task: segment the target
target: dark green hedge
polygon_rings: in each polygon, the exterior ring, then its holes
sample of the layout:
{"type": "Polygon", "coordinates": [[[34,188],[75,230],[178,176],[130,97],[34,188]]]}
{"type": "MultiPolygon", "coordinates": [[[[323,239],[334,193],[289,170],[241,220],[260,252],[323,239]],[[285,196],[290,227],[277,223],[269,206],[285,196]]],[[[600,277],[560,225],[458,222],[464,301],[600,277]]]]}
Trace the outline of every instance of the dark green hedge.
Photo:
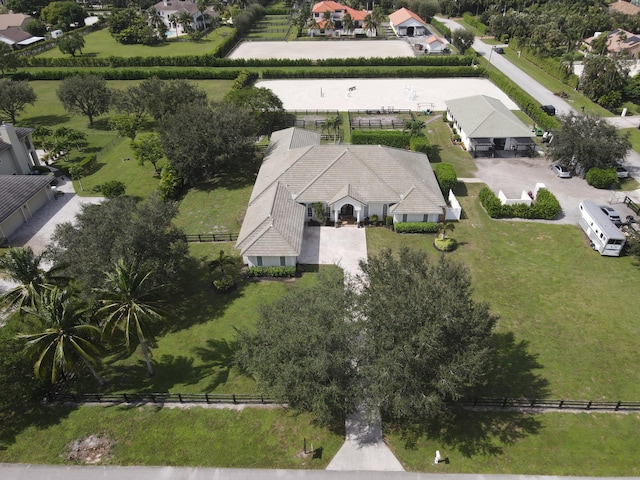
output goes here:
{"type": "Polygon", "coordinates": [[[472,67],[450,67],[446,66],[438,67],[400,67],[391,69],[387,68],[377,68],[355,67],[341,69],[333,68],[311,68],[303,70],[293,70],[267,69],[262,72],[262,78],[267,79],[308,78],[438,78],[461,77],[478,77],[484,74],[483,69],[475,69],[472,67]]]}
{"type": "Polygon", "coordinates": [[[473,15],[469,12],[465,12],[463,15],[463,20],[468,24],[478,30],[481,35],[486,35],[487,31],[487,26],[484,24],[473,15]]]}
{"type": "Polygon", "coordinates": [[[452,164],[446,163],[433,163],[432,166],[437,180],[440,186],[442,192],[445,197],[449,194],[449,190],[454,190],[458,182],[457,176],[454,168],[452,164]]]}
{"type": "Polygon", "coordinates": [[[438,224],[433,222],[399,222],[394,224],[394,230],[399,233],[436,233],[439,229],[438,224]]]}
{"type": "Polygon", "coordinates": [[[531,207],[525,204],[506,205],[502,205],[497,196],[487,187],[483,187],[479,194],[480,201],[491,218],[517,218],[553,220],[560,213],[561,209],[560,205],[556,197],[546,189],[539,190],[535,201],[531,207]]]}
{"type": "Polygon", "coordinates": [[[81,75],[96,75],[108,80],[130,80],[145,79],[153,77],[157,77],[161,79],[205,79],[232,80],[236,79],[241,72],[237,70],[192,69],[191,69],[184,69],[162,70],[128,69],[118,70],[113,69],[97,70],[52,70],[30,71],[20,71],[12,75],[14,80],[60,80],[70,76],[81,75]]]}
{"type": "Polygon", "coordinates": [[[586,179],[587,183],[595,188],[601,189],[605,189],[618,186],[619,180],[616,170],[612,168],[605,169],[595,168],[591,168],[586,175],[586,179]]]}
{"type": "Polygon", "coordinates": [[[260,277],[279,278],[290,277],[294,277],[296,274],[296,267],[290,267],[275,266],[271,267],[248,267],[246,271],[248,278],[260,277]]]}
{"type": "Polygon", "coordinates": [[[429,156],[431,152],[431,146],[430,142],[428,138],[424,136],[418,137],[410,137],[410,150],[423,153],[429,156]]]}
{"type": "Polygon", "coordinates": [[[430,24],[436,28],[440,33],[443,36],[448,40],[450,41],[452,32],[451,31],[446,25],[438,20],[434,17],[433,19],[432,17],[430,24]]]}
{"type": "Polygon", "coordinates": [[[410,134],[397,130],[354,130],[351,134],[351,143],[361,145],[384,145],[399,148],[407,148],[410,143],[410,134]]]}

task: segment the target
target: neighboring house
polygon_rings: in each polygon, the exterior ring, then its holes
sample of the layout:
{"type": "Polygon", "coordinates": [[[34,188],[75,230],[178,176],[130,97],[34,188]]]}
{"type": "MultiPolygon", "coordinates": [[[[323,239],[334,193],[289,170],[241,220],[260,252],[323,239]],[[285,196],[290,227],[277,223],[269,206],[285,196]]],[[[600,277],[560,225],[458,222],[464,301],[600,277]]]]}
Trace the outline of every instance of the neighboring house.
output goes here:
{"type": "Polygon", "coordinates": [[[243,257],[244,262],[250,266],[294,266],[301,251],[305,224],[321,210],[327,218],[336,221],[340,218],[350,217],[359,222],[375,214],[381,219],[391,214],[394,222],[409,221],[444,221],[447,206],[427,157],[421,153],[377,145],[320,145],[320,134],[295,127],[273,132],[267,154],[258,174],[236,245],[243,257]]]}
{"type": "Polygon", "coordinates": [[[154,5],[155,10],[158,12],[163,22],[169,30],[176,32],[176,35],[182,35],[186,33],[183,27],[177,20],[183,12],[187,12],[191,16],[192,20],[191,27],[197,30],[204,28],[207,22],[206,11],[204,15],[200,13],[195,2],[190,0],[164,0],[154,5]]]}
{"type": "Polygon", "coordinates": [[[434,35],[432,35],[425,39],[425,52],[433,54],[439,53],[443,53],[448,47],[447,41],[443,39],[434,35]]]}
{"type": "Polygon", "coordinates": [[[15,28],[25,30],[28,24],[35,20],[35,18],[31,16],[25,14],[19,13],[9,13],[5,14],[0,14],[0,30],[11,28],[15,28]]]}
{"type": "Polygon", "coordinates": [[[629,15],[635,15],[640,13],[640,7],[626,1],[617,1],[610,4],[609,9],[610,11],[617,12],[629,15]]]}
{"type": "Polygon", "coordinates": [[[535,149],[535,143],[532,138],[531,130],[520,121],[500,100],[482,95],[444,101],[447,107],[447,119],[453,122],[453,126],[458,132],[465,147],[474,157],[478,155],[494,155],[509,156],[523,152],[529,156],[535,149]]]}
{"type": "Polygon", "coordinates": [[[0,127],[0,175],[24,175],[32,173],[34,165],[40,165],[40,163],[31,138],[32,129],[28,128],[16,128],[12,125],[8,123],[3,123],[0,127]]]}
{"type": "Polygon", "coordinates": [[[406,36],[410,37],[417,36],[426,36],[429,32],[428,27],[425,21],[415,13],[403,7],[389,15],[390,25],[398,37],[402,37],[406,36]]]}
{"type": "Polygon", "coordinates": [[[15,48],[25,47],[40,41],[44,40],[44,37],[33,36],[27,32],[20,29],[11,27],[0,31],[0,41],[1,41],[15,48]]]}
{"type": "Polygon", "coordinates": [[[47,175],[0,175],[0,245],[9,237],[35,214],[37,210],[54,198],[54,193],[50,185],[54,177],[47,175]]]}
{"type": "MultiPolygon", "coordinates": [[[[625,56],[631,59],[638,59],[640,52],[640,35],[625,31],[621,29],[617,29],[608,33],[607,42],[606,41],[607,53],[610,55],[625,56]]],[[[597,32],[594,36],[586,39],[583,41],[588,45],[590,52],[592,49],[592,45],[593,41],[601,36],[603,32],[597,32]]]]}
{"type": "Polygon", "coordinates": [[[369,14],[364,10],[356,10],[350,7],[342,5],[334,1],[322,1],[313,5],[311,12],[315,27],[313,25],[309,30],[309,35],[313,37],[323,35],[329,36],[352,35],[365,35],[371,37],[376,35],[376,31],[364,30],[365,17],[369,14]],[[343,18],[347,13],[350,15],[353,23],[353,30],[347,31],[344,29],[343,18]],[[331,18],[334,25],[331,29],[326,29],[326,22],[323,17],[326,11],[331,12],[331,18]]]}

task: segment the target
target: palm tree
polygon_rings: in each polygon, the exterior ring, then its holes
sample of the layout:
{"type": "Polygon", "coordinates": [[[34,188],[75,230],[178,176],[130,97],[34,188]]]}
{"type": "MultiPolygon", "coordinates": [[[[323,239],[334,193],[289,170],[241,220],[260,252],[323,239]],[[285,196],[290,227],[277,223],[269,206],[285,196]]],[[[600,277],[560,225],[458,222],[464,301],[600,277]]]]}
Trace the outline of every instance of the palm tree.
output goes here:
{"type": "Polygon", "coordinates": [[[225,266],[234,267],[236,264],[234,257],[228,255],[222,250],[220,250],[217,258],[209,263],[209,269],[214,270],[219,269],[222,278],[226,278],[225,270],[225,266]]]}
{"type": "Polygon", "coordinates": [[[0,305],[9,308],[17,307],[20,312],[25,306],[33,307],[38,296],[41,292],[65,281],[64,277],[57,274],[61,267],[54,267],[47,271],[41,267],[42,255],[36,255],[30,247],[24,248],[10,248],[0,260],[0,273],[18,285],[0,295],[0,305]]]}
{"type": "Polygon", "coordinates": [[[342,19],[343,31],[345,31],[349,36],[351,32],[353,32],[355,28],[355,24],[350,14],[346,13],[343,17],[342,19]]]}
{"type": "Polygon", "coordinates": [[[379,24],[376,18],[371,14],[367,14],[364,20],[363,27],[365,31],[371,32],[372,36],[374,36],[377,34],[377,30],[379,26],[379,24]]]}
{"type": "Polygon", "coordinates": [[[24,310],[40,321],[43,329],[37,333],[19,335],[27,341],[25,350],[30,357],[35,358],[34,373],[43,380],[48,377],[51,383],[55,383],[60,376],[73,372],[78,374],[78,366],[83,365],[89,369],[100,385],[104,385],[105,381],[97,372],[95,368],[99,363],[101,331],[97,326],[91,324],[86,321],[86,309],[75,304],[68,292],[55,288],[41,292],[34,306],[24,310]]]}
{"type": "Polygon", "coordinates": [[[418,136],[422,136],[424,135],[422,131],[425,125],[425,122],[418,120],[413,120],[409,121],[406,121],[404,131],[408,131],[412,137],[418,136]]]}
{"type": "Polygon", "coordinates": [[[321,127],[321,131],[324,132],[322,133],[327,132],[327,133],[333,130],[334,126],[335,117],[327,117],[324,121],[321,127]]]}
{"type": "Polygon", "coordinates": [[[207,6],[205,0],[197,0],[196,3],[197,8],[200,14],[199,19],[202,23],[202,29],[204,30],[206,27],[206,18],[204,14],[205,10],[206,12],[207,6]]]}
{"type": "Polygon", "coordinates": [[[152,323],[158,322],[165,319],[156,299],[160,289],[165,286],[151,286],[149,280],[152,272],[142,273],[138,272],[136,266],[125,263],[123,259],[119,259],[116,263],[113,271],[105,272],[106,278],[105,287],[101,289],[96,289],[101,307],[96,311],[96,317],[101,321],[103,331],[113,338],[118,330],[125,335],[125,346],[129,351],[136,342],[140,345],[146,363],[149,376],[153,376],[154,372],[150,359],[148,340],[152,338],[149,328],[152,323]]]}
{"type": "Polygon", "coordinates": [[[327,117],[322,127],[322,131],[333,131],[333,138],[335,144],[339,137],[339,131],[341,124],[342,126],[343,120],[339,114],[335,116],[327,117]]]}
{"type": "Polygon", "coordinates": [[[451,222],[439,222],[438,225],[438,231],[437,235],[440,236],[440,239],[443,240],[446,238],[446,232],[455,230],[455,225],[451,222]]]}
{"type": "Polygon", "coordinates": [[[332,18],[332,13],[330,10],[326,10],[323,14],[323,18],[324,24],[325,34],[329,35],[329,31],[333,31],[335,28],[335,24],[332,18]]]}
{"type": "Polygon", "coordinates": [[[191,14],[185,11],[182,11],[177,18],[177,22],[182,26],[183,32],[188,33],[194,30],[193,25],[193,18],[191,14]]]}

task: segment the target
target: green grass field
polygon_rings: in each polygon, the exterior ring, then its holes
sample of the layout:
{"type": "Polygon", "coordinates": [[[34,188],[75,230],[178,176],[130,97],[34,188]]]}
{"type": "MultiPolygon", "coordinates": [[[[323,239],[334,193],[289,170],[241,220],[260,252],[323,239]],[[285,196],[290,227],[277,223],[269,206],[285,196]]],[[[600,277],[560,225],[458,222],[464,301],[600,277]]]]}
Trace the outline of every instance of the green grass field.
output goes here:
{"type": "MultiPolygon", "coordinates": [[[[202,55],[215,53],[224,39],[233,32],[232,28],[223,26],[218,28],[198,42],[184,41],[169,41],[152,46],[140,45],[124,45],[119,43],[112,37],[107,28],[96,31],[84,36],[85,46],[82,51],[82,56],[89,57],[108,57],[113,56],[126,58],[133,57],[202,55]]],[[[42,53],[38,57],[51,58],[60,58],[69,56],[61,53],[57,47],[42,53]]]]}
{"type": "Polygon", "coordinates": [[[0,462],[14,463],[21,462],[55,464],[74,464],[66,460],[71,442],[93,434],[107,437],[115,442],[111,457],[100,464],[125,465],[187,465],[204,467],[302,469],[324,469],[343,442],[343,434],[315,426],[312,415],[298,414],[278,408],[269,410],[250,408],[240,411],[195,408],[187,410],[147,406],[131,408],[115,407],[48,408],[24,418],[25,428],[7,445],[0,449],[0,462]],[[304,438],[317,449],[323,449],[319,459],[302,455],[304,438]]]}
{"type": "Polygon", "coordinates": [[[468,473],[487,474],[622,476],[639,476],[640,470],[637,460],[640,454],[637,438],[640,425],[640,417],[636,414],[547,413],[542,414],[490,413],[473,412],[465,415],[454,425],[447,425],[441,432],[430,432],[429,438],[421,437],[414,446],[409,446],[398,432],[386,436],[395,454],[407,470],[436,474],[468,473]],[[442,458],[449,458],[449,463],[434,464],[435,450],[440,450],[442,458]]]}

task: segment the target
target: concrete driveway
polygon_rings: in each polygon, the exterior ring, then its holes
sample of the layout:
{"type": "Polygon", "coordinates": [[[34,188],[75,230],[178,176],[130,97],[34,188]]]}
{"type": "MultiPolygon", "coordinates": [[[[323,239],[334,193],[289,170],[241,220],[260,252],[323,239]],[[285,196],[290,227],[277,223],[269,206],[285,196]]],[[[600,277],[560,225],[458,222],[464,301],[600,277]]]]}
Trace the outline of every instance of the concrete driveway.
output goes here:
{"type": "Polygon", "coordinates": [[[9,239],[9,246],[14,247],[30,246],[36,254],[42,253],[50,242],[57,225],[66,222],[74,222],[76,215],[80,212],[82,205],[90,203],[98,203],[105,199],[101,197],[79,197],[75,192],[71,181],[63,177],[59,177],[57,189],[64,194],[50,201],[44,206],[27,222],[14,233],[9,239]]]}
{"type": "MultiPolygon", "coordinates": [[[[587,199],[599,204],[611,205],[616,209],[623,219],[628,215],[636,215],[622,201],[626,193],[597,189],[588,185],[585,180],[577,177],[566,179],[557,177],[549,168],[550,162],[544,157],[531,158],[478,158],[474,160],[477,166],[476,178],[486,184],[497,194],[499,190],[503,191],[508,198],[520,198],[522,191],[533,191],[536,183],[541,182],[556,196],[562,206],[562,212],[559,218],[551,223],[578,224],[580,217],[578,207],[579,201],[587,199]]],[[[627,192],[630,197],[632,192],[627,192]]]]}
{"type": "Polygon", "coordinates": [[[352,276],[360,273],[359,261],[367,258],[367,251],[365,229],[354,226],[343,226],[339,228],[329,227],[305,227],[301,254],[298,258],[299,263],[308,264],[329,265],[334,264],[339,266],[352,276]]]}

